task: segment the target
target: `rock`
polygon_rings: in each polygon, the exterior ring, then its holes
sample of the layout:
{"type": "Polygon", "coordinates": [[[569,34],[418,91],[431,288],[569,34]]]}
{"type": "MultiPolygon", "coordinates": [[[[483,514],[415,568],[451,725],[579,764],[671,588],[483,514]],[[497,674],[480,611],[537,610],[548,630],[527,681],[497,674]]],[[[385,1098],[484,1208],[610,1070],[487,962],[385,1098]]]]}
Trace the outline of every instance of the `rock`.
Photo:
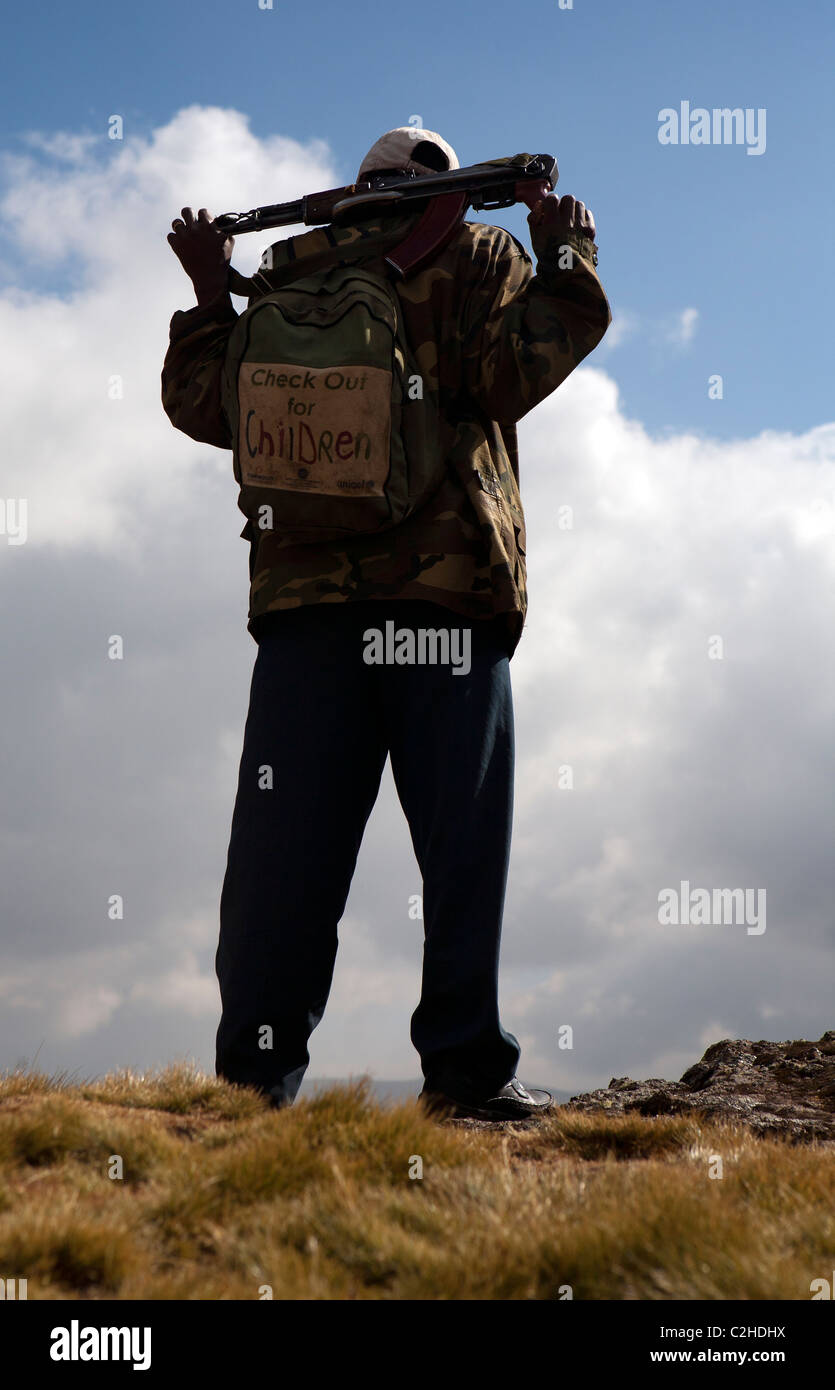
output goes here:
{"type": "Polygon", "coordinates": [[[780,1042],[725,1039],[708,1047],[701,1060],[687,1069],[677,1083],[655,1078],[639,1083],[628,1077],[613,1077],[608,1087],[572,1097],[564,1109],[591,1112],[604,1109],[609,1114],[639,1113],[644,1115],[681,1114],[699,1111],[713,1119],[729,1119],[745,1123],[760,1134],[782,1134],[794,1142],[835,1141],[835,1030],[829,1030],[816,1042],[797,1040],[780,1042]]]}

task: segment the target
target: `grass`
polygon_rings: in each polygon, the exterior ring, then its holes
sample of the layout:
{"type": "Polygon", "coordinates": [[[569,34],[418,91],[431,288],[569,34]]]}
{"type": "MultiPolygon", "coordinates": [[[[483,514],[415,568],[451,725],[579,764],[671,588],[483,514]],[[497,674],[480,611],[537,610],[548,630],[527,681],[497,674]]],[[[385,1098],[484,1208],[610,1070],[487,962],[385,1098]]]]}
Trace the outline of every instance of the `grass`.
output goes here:
{"type": "Polygon", "coordinates": [[[0,1076],[0,1278],[27,1278],[29,1299],[260,1299],[488,1299],[610,1299],[808,1300],[812,1279],[831,1276],[835,1263],[835,1154],[831,1145],[797,1145],[689,1116],[599,1116],[558,1110],[538,1126],[470,1129],[428,1120],[414,1102],[383,1108],[373,1100],[366,1080],[334,1088],[276,1113],[256,1094],[179,1064],[145,1077],[123,1071],[81,1085],[27,1070],[0,1076]],[[719,1155],[724,1175],[711,1179],[719,1155]]]}

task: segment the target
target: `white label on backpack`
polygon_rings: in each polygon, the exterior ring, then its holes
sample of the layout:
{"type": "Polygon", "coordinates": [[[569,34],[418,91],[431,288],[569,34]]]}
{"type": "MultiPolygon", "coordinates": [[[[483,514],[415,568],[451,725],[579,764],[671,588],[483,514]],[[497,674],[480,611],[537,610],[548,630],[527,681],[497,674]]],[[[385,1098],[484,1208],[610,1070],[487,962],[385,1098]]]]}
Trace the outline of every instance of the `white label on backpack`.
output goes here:
{"type": "Polygon", "coordinates": [[[310,368],[293,364],[246,361],[241,363],[238,376],[239,426],[239,457],[242,482],[246,485],[337,496],[382,497],[390,466],[391,397],[392,372],[371,366],[310,368]]]}

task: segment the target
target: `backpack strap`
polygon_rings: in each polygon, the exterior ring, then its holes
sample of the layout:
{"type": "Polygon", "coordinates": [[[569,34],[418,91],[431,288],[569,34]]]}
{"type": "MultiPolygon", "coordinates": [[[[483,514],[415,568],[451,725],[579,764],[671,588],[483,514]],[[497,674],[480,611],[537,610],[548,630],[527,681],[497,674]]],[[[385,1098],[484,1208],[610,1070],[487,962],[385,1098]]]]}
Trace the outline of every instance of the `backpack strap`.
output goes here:
{"type": "MultiPolygon", "coordinates": [[[[431,199],[417,222],[410,218],[403,237],[403,219],[397,219],[398,225],[389,231],[383,226],[378,234],[324,246],[318,253],[297,258],[292,254],[278,266],[258,270],[250,277],[244,277],[230,265],[228,271],[230,292],[249,298],[250,305],[259,298],[299,278],[337,264],[348,264],[358,261],[373,261],[381,266],[385,278],[401,280],[425,267],[452,238],[462,221],[467,204],[463,194],[448,194],[431,199]]],[[[283,247],[296,240],[290,237],[283,247]]],[[[316,228],[320,232],[328,233],[325,228],[316,228]]]]}

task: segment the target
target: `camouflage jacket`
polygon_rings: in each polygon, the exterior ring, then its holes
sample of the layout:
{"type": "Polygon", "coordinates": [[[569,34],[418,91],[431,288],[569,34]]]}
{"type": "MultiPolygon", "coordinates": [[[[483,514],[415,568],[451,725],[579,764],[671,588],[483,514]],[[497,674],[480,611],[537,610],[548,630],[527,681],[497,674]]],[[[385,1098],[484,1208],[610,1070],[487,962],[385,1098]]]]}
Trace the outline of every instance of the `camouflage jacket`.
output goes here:
{"type": "MultiPolygon", "coordinates": [[[[519,241],[504,229],[476,222],[466,222],[426,269],[394,284],[409,341],[420,367],[441,397],[448,429],[448,476],[432,499],[395,528],[350,542],[288,545],[273,531],[257,531],[248,520],[241,534],[250,544],[249,630],[257,642],[273,612],[306,604],[396,598],[431,600],[471,619],[498,619],[511,655],[520,638],[527,607],[524,516],[520,497],[516,422],[554,390],[601,340],[611,320],[610,308],[594,267],[597,253],[589,239],[531,231],[537,269],[519,241]]],[[[196,440],[231,450],[231,434],[221,406],[221,372],[227,341],[238,315],[230,300],[174,313],[162,375],[162,405],[174,426],[196,440]]],[[[273,245],[272,268],[297,262],[300,276],[332,258],[337,247],[345,260],[375,255],[403,239],[418,214],[350,227],[323,226],[273,245]]]]}

